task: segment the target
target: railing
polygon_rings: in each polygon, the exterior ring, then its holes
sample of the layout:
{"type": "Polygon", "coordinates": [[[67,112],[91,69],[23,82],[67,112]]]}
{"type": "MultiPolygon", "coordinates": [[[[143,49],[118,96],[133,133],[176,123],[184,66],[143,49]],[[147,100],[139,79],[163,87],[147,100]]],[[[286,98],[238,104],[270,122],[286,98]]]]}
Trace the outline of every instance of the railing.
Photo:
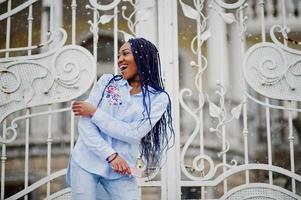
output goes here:
{"type": "MultiPolygon", "coordinates": [[[[265,22],[266,30],[269,30],[270,27],[275,24],[281,24],[285,19],[288,26],[293,31],[300,31],[301,29],[300,25],[301,15],[301,0],[288,0],[285,2],[286,6],[285,11],[282,8],[282,0],[265,0],[264,10],[265,22]],[[285,14],[285,18],[283,18],[283,11],[285,14]]],[[[248,33],[255,34],[259,34],[261,30],[259,25],[260,23],[260,12],[261,7],[259,5],[260,0],[247,0],[248,6],[246,10],[246,16],[248,17],[248,21],[247,25],[248,33]]]]}

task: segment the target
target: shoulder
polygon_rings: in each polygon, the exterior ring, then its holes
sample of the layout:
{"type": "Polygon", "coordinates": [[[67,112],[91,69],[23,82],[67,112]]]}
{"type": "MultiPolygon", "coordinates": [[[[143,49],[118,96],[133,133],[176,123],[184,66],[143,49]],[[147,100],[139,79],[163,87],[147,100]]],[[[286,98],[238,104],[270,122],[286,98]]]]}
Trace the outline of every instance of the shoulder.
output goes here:
{"type": "Polygon", "coordinates": [[[97,84],[101,85],[105,85],[109,83],[108,82],[115,76],[112,74],[104,74],[98,79],[97,84]]]}
{"type": "Polygon", "coordinates": [[[104,74],[98,79],[97,84],[105,86],[111,81],[112,84],[112,82],[116,83],[119,87],[120,86],[124,85],[127,81],[123,79],[121,75],[105,74],[104,74]]]}
{"type": "Polygon", "coordinates": [[[170,99],[168,93],[164,91],[160,91],[162,92],[155,93],[154,96],[154,101],[163,105],[167,105],[169,103],[170,99]]]}
{"type": "Polygon", "coordinates": [[[151,105],[150,103],[151,108],[151,112],[157,113],[161,113],[161,114],[165,112],[169,105],[169,101],[170,102],[168,94],[164,91],[160,91],[160,92],[153,93],[151,99],[151,105]]]}
{"type": "Polygon", "coordinates": [[[98,80],[97,82],[100,83],[106,83],[110,81],[114,76],[113,74],[103,74],[98,80]]]}

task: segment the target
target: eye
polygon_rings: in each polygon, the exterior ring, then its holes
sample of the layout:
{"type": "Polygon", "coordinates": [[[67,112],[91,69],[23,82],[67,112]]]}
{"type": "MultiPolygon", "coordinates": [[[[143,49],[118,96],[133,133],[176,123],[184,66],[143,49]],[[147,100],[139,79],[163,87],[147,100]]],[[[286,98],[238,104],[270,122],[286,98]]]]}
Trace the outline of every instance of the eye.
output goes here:
{"type": "Polygon", "coordinates": [[[131,51],[127,50],[124,50],[118,54],[117,57],[119,60],[120,56],[124,56],[125,57],[130,54],[131,54],[131,51]]]}
{"type": "Polygon", "coordinates": [[[123,54],[123,56],[125,56],[131,53],[128,51],[124,51],[123,54]]]}

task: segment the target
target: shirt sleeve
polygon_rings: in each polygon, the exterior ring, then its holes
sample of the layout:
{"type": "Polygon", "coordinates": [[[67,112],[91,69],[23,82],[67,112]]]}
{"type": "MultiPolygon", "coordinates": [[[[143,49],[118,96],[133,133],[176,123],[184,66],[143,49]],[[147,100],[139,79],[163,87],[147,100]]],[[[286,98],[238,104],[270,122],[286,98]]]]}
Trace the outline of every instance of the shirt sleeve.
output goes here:
{"type": "MultiPolygon", "coordinates": [[[[108,143],[104,140],[100,134],[100,130],[98,128],[95,124],[91,122],[91,118],[89,117],[83,117],[83,116],[79,118],[78,125],[78,130],[81,138],[83,142],[87,147],[88,149],[100,157],[100,158],[105,160],[107,158],[115,152],[108,143]]],[[[87,100],[85,100],[95,106],[97,106],[99,100],[101,96],[105,86],[112,76],[108,74],[106,74],[101,77],[95,85],[91,91],[87,100]]]]}
{"type": "Polygon", "coordinates": [[[141,118],[136,121],[129,123],[119,120],[102,110],[98,108],[90,120],[99,127],[103,132],[112,137],[123,141],[129,143],[139,143],[142,138],[147,134],[158,121],[165,112],[168,104],[169,99],[165,93],[161,93],[156,98],[155,96],[151,104],[150,122],[147,117],[143,117],[141,112],[141,118]],[[151,125],[150,123],[151,120],[151,125]]]}

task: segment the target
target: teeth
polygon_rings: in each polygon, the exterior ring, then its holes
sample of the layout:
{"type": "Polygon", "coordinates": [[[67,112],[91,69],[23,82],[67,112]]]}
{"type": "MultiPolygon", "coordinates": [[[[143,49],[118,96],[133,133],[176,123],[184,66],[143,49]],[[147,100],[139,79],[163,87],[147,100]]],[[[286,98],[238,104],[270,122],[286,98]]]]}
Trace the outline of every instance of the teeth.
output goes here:
{"type": "Polygon", "coordinates": [[[121,72],[122,71],[126,69],[127,67],[127,65],[123,65],[121,66],[120,67],[121,72]]]}

